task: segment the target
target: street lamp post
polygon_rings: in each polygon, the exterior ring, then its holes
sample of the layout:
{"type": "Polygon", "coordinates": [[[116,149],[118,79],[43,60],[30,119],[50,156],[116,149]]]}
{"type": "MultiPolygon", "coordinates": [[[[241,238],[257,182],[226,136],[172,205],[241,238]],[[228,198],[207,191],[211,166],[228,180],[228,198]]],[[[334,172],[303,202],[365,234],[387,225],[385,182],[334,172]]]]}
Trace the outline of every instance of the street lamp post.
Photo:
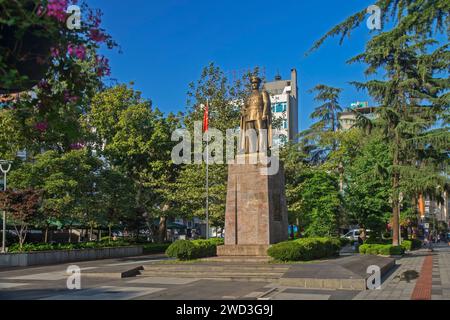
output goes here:
{"type": "MultiPolygon", "coordinates": [[[[6,191],[7,187],[7,173],[10,171],[11,167],[11,163],[10,161],[0,160],[0,169],[4,176],[3,185],[3,190],[6,191]]],[[[2,244],[2,248],[1,253],[6,253],[6,210],[3,210],[3,223],[2,244]]]]}

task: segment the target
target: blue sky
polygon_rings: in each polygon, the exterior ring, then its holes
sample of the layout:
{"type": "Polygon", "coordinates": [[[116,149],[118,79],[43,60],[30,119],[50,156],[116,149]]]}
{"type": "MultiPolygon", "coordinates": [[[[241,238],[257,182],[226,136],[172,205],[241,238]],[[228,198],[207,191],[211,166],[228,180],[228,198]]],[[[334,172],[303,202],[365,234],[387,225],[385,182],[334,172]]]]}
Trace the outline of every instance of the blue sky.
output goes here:
{"type": "Polygon", "coordinates": [[[364,65],[347,65],[346,60],[363,50],[365,42],[370,38],[369,30],[363,25],[340,47],[337,38],[327,42],[321,49],[306,57],[305,53],[316,40],[333,26],[352,14],[372,4],[374,0],[324,0],[320,1],[292,0],[277,1],[231,0],[218,1],[214,0],[87,0],[91,7],[100,8],[104,12],[103,25],[120,45],[123,52],[111,51],[105,52],[111,61],[112,77],[121,82],[134,82],[136,89],[142,91],[144,96],[165,112],[185,110],[188,84],[199,78],[202,68],[213,61],[231,76],[232,72],[259,66],[265,68],[266,77],[271,80],[278,71],[284,78],[289,77],[291,68],[296,68],[299,75],[299,98],[300,130],[306,129],[311,122],[309,116],[315,105],[312,94],[307,91],[319,83],[344,88],[341,102],[344,107],[355,101],[368,101],[367,94],[356,90],[347,83],[354,80],[363,80],[364,65]]]}

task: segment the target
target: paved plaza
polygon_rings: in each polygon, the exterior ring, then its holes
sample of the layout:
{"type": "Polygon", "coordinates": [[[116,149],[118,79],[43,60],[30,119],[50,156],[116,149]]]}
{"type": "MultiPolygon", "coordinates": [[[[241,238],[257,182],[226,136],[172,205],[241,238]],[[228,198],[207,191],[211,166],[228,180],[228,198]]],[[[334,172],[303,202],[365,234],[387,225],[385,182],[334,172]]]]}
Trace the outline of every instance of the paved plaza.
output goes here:
{"type": "Polygon", "coordinates": [[[397,265],[383,280],[381,290],[332,290],[308,289],[264,281],[235,281],[227,279],[219,280],[205,279],[207,275],[191,278],[180,276],[175,272],[170,276],[150,276],[140,275],[122,278],[121,274],[134,268],[156,265],[166,258],[162,255],[156,255],[76,263],[82,271],[81,290],[68,290],[66,284],[68,276],[66,271],[69,264],[30,268],[0,269],[0,299],[5,300],[25,299],[30,300],[107,300],[111,299],[122,300],[142,299],[163,300],[328,300],[408,300],[414,299],[450,300],[450,246],[442,244],[431,253],[424,250],[415,251],[397,260],[397,265]]]}

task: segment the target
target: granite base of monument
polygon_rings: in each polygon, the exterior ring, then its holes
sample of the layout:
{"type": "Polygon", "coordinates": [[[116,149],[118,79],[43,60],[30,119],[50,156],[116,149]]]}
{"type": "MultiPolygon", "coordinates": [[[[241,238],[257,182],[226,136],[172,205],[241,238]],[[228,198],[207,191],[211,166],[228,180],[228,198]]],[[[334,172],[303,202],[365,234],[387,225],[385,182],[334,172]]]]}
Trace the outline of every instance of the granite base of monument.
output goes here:
{"type": "Polygon", "coordinates": [[[254,161],[255,155],[245,155],[237,159],[238,163],[229,165],[228,174],[228,182],[225,221],[225,245],[217,247],[217,255],[222,256],[266,256],[269,245],[288,240],[288,221],[285,190],[285,181],[283,164],[279,162],[279,168],[275,174],[267,175],[267,165],[254,161]]]}

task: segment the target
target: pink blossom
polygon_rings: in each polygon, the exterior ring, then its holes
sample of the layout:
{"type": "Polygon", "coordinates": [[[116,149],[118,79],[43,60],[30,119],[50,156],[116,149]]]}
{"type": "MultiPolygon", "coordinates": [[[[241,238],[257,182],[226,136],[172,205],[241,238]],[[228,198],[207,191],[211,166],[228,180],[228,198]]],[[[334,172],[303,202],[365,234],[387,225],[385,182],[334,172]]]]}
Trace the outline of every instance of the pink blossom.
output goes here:
{"type": "Polygon", "coordinates": [[[102,56],[98,56],[96,57],[97,69],[97,75],[100,76],[108,76],[112,73],[111,72],[109,65],[109,61],[106,57],[102,56]]]}
{"type": "Polygon", "coordinates": [[[67,4],[68,6],[67,0],[48,0],[46,14],[47,16],[52,17],[61,22],[65,22],[66,18],[66,12],[67,4]]]}
{"type": "Polygon", "coordinates": [[[37,15],[41,17],[42,16],[44,15],[45,11],[45,9],[40,5],[39,4],[37,11],[37,15]]]}
{"type": "Polygon", "coordinates": [[[102,13],[100,10],[96,10],[95,13],[92,11],[89,12],[88,20],[92,23],[94,27],[98,28],[99,27],[101,23],[101,19],[102,13]]]}
{"type": "Polygon", "coordinates": [[[54,57],[58,57],[60,54],[60,52],[58,48],[53,47],[49,50],[51,50],[51,56],[54,57]]]}
{"type": "Polygon", "coordinates": [[[105,34],[104,34],[98,29],[93,28],[91,29],[90,30],[90,37],[93,41],[98,42],[104,42],[106,39],[107,38],[105,34]]]}
{"type": "Polygon", "coordinates": [[[39,122],[34,125],[36,126],[34,126],[36,130],[42,133],[43,132],[47,131],[48,127],[48,123],[44,121],[43,122],[39,122]]]}
{"type": "Polygon", "coordinates": [[[46,80],[42,79],[44,80],[40,80],[37,86],[39,87],[37,88],[44,90],[48,90],[50,87],[50,85],[46,80]]]}
{"type": "Polygon", "coordinates": [[[83,148],[84,148],[84,143],[80,142],[77,142],[70,145],[70,147],[71,150],[79,150],[83,148]]]}
{"type": "Polygon", "coordinates": [[[86,47],[85,49],[84,45],[77,45],[69,44],[68,47],[68,54],[72,56],[74,56],[83,61],[86,55],[86,47]]]}
{"type": "Polygon", "coordinates": [[[68,90],[65,90],[64,93],[64,101],[67,103],[72,103],[77,101],[78,99],[78,97],[74,96],[72,96],[68,90]]]}

